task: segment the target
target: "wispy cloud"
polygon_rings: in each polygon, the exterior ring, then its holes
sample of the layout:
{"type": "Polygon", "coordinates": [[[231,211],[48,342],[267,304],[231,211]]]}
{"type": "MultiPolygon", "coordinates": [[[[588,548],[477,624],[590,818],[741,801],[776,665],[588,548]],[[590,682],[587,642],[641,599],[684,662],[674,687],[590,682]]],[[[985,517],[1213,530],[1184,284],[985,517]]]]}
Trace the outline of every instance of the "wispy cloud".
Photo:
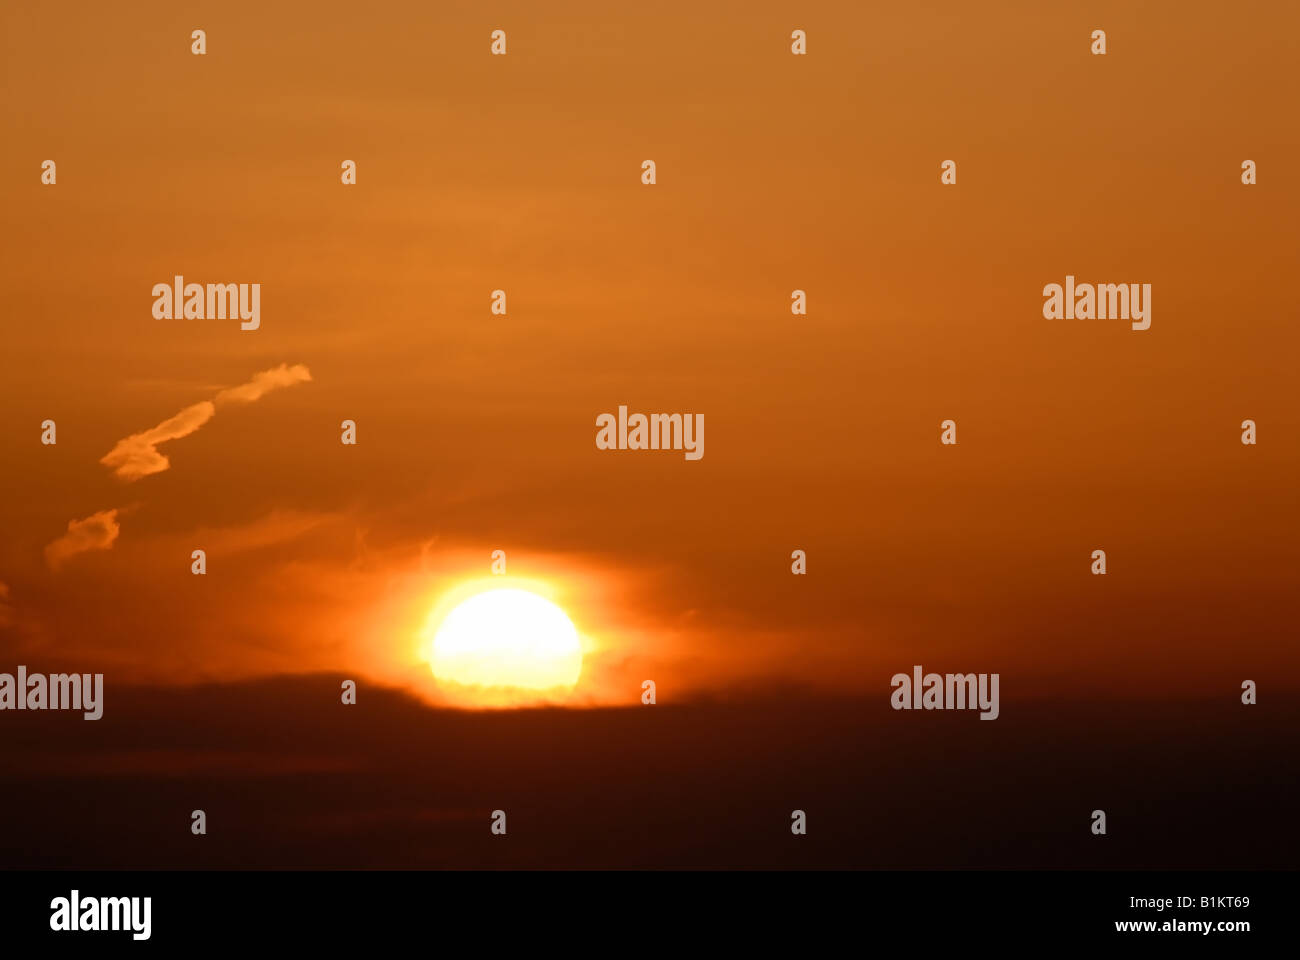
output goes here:
{"type": "Polygon", "coordinates": [[[171,461],[156,448],[159,444],[187,436],[195,432],[215,415],[218,405],[255,402],[271,391],[311,380],[311,375],[306,365],[282,365],[259,373],[246,383],[220,391],[211,401],[203,401],[192,405],[153,427],[120,440],[99,462],[110,467],[119,478],[130,481],[168,470],[171,461]]]}
{"type": "Polygon", "coordinates": [[[157,444],[184,437],[196,431],[215,415],[216,409],[212,402],[204,401],[186,408],[177,414],[148,430],[130,436],[118,442],[99,462],[113,469],[116,475],[129,481],[167,470],[170,465],[169,459],[156,449],[157,444]]]}
{"type": "Polygon", "coordinates": [[[305,365],[299,364],[291,366],[282,363],[281,366],[257,373],[248,383],[220,391],[213,400],[219,405],[227,403],[249,403],[254,402],[273,390],[291,386],[312,380],[309,369],[305,365]]]}
{"type": "Polygon", "coordinates": [[[45,549],[45,557],[48,565],[56,570],[70,558],[84,552],[110,549],[121,529],[117,521],[118,509],[101,511],[83,519],[69,521],[67,531],[63,536],[49,544],[45,549]]]}
{"type": "MultiPolygon", "coordinates": [[[[305,365],[282,365],[257,373],[246,383],[220,390],[212,399],[195,403],[153,427],[120,440],[100,461],[119,477],[129,482],[170,469],[170,460],[157,449],[159,444],[182,438],[194,433],[215,416],[218,408],[230,404],[246,404],[256,402],[271,391],[311,380],[311,373],[305,365]]],[[[57,570],[70,558],[87,551],[111,549],[120,532],[117,508],[101,511],[83,519],[69,521],[66,533],[45,547],[45,559],[51,569],[57,570]]],[[[0,616],[2,612],[7,588],[0,596],[0,616]]],[[[289,526],[294,529],[302,525],[290,522],[289,526]]]]}

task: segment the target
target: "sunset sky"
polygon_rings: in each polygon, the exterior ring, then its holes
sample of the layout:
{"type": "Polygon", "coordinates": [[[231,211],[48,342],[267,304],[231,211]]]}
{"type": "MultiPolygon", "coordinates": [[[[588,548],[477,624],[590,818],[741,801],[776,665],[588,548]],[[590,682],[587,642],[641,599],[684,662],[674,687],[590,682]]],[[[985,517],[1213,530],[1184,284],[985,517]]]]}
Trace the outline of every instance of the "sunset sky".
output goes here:
{"type": "Polygon", "coordinates": [[[1000,671],[1004,703],[1065,697],[1234,697],[1245,678],[1296,691],[1295,603],[1300,547],[1295,256],[1300,235],[1300,129],[1294,121],[1300,14],[1292,3],[1059,3],[799,4],[726,4],[476,3],[314,4],[307,10],[261,4],[9,5],[0,16],[4,318],[0,618],[2,668],[103,670],[109,684],[180,684],[326,671],[444,701],[418,650],[418,634],[439,598],[470,580],[491,578],[491,551],[506,550],[510,575],[545,583],[579,630],[588,654],[570,704],[637,705],[643,679],[657,681],[660,701],[761,696],[775,685],[884,698],[898,670],[1000,671]],[[705,414],[705,457],[596,450],[596,417],[623,404],[635,411],[705,414]],[[178,274],[195,283],[261,283],[261,329],[242,333],[236,320],[155,320],[150,289],[178,274]],[[1151,330],[1112,320],[1044,320],[1042,287],[1065,279],[1153,284],[1151,330]],[[193,431],[159,445],[169,468],[128,480],[101,461],[115,446],[200,404],[193,431]],[[299,365],[310,374],[235,399],[223,392],[299,365]],[[101,550],[48,549],[71,532],[101,550]],[[489,33],[507,30],[508,56],[489,56],[489,33]],[[790,55],[793,28],[807,30],[809,55],[790,55]],[[1107,30],[1108,55],[1089,55],[1089,34],[1107,30]],[[790,315],[793,289],[808,291],[808,316],[790,315]],[[490,315],[491,290],[508,292],[507,316],[490,315]],[[1089,575],[1092,550],[1107,551],[1108,575],[1089,575]],[[791,550],[807,550],[808,575],[791,575],[791,550]],[[958,445],[939,445],[944,419],[958,422],[958,445]],[[1258,422],[1258,445],[1239,442],[1244,418],[1258,422]],[[194,28],[207,30],[207,55],[189,53],[194,28]],[[939,184],[944,159],[957,161],[957,186],[939,184]],[[358,445],[340,444],[342,420],[356,420],[358,445]],[[57,186],[40,184],[43,160],[57,161],[57,186]],[[44,419],[57,421],[57,446],[39,442],[44,419]],[[190,551],[202,548],[209,573],[190,574],[190,551]],[[1258,163],[1258,185],[1240,183],[1244,159],[1258,163]],[[357,161],[357,185],[339,184],[346,159],[357,161]],[[657,184],[640,184],[643,160],[657,162],[657,184]]]}

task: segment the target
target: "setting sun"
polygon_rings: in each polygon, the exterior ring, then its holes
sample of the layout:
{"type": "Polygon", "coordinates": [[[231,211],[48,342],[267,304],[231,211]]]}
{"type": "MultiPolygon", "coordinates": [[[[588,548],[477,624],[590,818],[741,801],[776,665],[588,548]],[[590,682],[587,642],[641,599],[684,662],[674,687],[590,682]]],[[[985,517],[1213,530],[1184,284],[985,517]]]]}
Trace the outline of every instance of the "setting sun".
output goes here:
{"type": "Polygon", "coordinates": [[[582,652],[576,628],[564,611],[547,599],[525,590],[509,588],[478,593],[461,602],[435,626],[429,659],[436,679],[464,686],[525,689],[535,691],[574,687],[582,667],[582,652]]]}

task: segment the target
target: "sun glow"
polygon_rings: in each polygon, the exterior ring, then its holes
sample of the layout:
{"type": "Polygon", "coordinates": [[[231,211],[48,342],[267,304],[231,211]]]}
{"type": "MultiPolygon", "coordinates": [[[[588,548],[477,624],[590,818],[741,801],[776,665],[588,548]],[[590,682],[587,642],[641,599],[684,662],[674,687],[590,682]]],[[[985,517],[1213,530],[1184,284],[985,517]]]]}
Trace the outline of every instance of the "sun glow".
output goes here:
{"type": "Polygon", "coordinates": [[[581,671],[583,655],[577,629],[562,609],[548,599],[525,589],[499,588],[476,593],[460,602],[444,616],[436,609],[424,631],[432,673],[439,682],[472,687],[564,692],[574,688],[581,671]]]}

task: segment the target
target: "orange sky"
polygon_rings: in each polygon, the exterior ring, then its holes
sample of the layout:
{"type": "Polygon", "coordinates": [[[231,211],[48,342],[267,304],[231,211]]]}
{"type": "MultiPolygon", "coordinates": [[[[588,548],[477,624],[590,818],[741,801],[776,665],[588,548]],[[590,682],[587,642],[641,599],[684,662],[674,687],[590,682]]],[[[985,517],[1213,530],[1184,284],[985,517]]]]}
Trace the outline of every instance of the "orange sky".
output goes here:
{"type": "Polygon", "coordinates": [[[308,16],[263,4],[11,5],[0,14],[4,314],[0,628],[2,661],[107,669],[110,680],[186,680],[332,669],[433,691],[411,648],[430,606],[451,585],[488,574],[491,550],[506,549],[512,574],[552,581],[593,650],[577,700],[635,700],[647,676],[669,692],[737,691],[774,681],[883,692],[898,669],[1002,671],[1004,697],[1092,692],[1157,696],[1237,690],[1246,677],[1295,689],[1294,592],[1300,570],[1294,269],[1300,201],[1294,109],[1300,14],[1292,3],[1120,3],[740,4],[556,4],[317,4],[308,16]],[[192,434],[162,445],[170,469],[126,483],[98,461],[119,442],[282,364],[305,364],[312,379],[217,411],[192,434]],[[635,411],[704,413],[706,455],[598,452],[594,418],[622,404],[635,411]],[[1042,287],[1069,273],[1083,281],[1152,283],[1153,325],[1042,318],[1042,287]],[[193,281],[262,283],[262,328],[218,320],[154,320],[150,289],[180,273],[193,281]],[[76,520],[117,509],[113,546],[49,565],[45,550],[76,520]],[[190,550],[208,549],[209,575],[190,575],[190,550]],[[958,421],[959,445],[939,446],[942,419],[958,421]],[[809,56],[790,56],[789,34],[808,30],[809,56]],[[487,53],[494,28],[508,31],[508,56],[487,53]],[[790,316],[794,288],[808,290],[809,316],[790,316]],[[790,575],[792,549],[808,550],[809,575],[790,575]],[[358,446],[338,443],[343,418],[358,422],[358,446]],[[942,160],[958,161],[958,185],[939,185],[942,160]],[[189,54],[192,29],[208,31],[207,56],[189,54]],[[1107,577],[1088,574],[1095,548],[1108,551],[1107,577]],[[488,313],[495,288],[509,293],[507,317],[488,313]],[[358,185],[339,185],[342,160],[358,162],[358,185]],[[1105,58],[1087,52],[1095,28],[1109,34],[1105,58]],[[1241,160],[1257,161],[1259,185],[1240,184],[1241,160]],[[58,445],[39,444],[43,419],[58,421],[58,445]],[[1246,417],[1259,423],[1258,446],[1238,442],[1246,417]],[[39,184],[42,160],[58,162],[57,186],[39,184]],[[642,160],[657,161],[658,184],[640,185],[642,160]]]}

